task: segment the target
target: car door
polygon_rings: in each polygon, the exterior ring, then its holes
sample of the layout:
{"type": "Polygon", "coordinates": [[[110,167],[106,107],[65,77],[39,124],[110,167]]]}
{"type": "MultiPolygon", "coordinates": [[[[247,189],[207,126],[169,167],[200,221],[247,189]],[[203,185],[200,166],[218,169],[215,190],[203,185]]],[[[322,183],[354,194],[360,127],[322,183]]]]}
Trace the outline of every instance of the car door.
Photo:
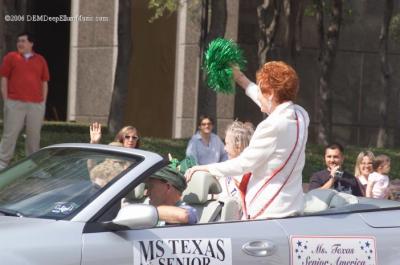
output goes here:
{"type": "Polygon", "coordinates": [[[400,237],[400,210],[396,210],[386,211],[381,209],[379,210],[373,210],[345,213],[335,213],[324,215],[320,215],[281,219],[279,222],[287,235],[289,243],[290,263],[294,265],[301,264],[366,264],[370,265],[379,264],[393,265],[398,263],[400,256],[400,246],[397,241],[400,237]]]}
{"type": "Polygon", "coordinates": [[[113,232],[104,230],[86,231],[83,235],[83,265],[116,264],[130,264],[177,265],[245,264],[289,264],[288,251],[289,246],[287,238],[279,223],[275,220],[259,220],[257,221],[241,221],[221,223],[157,227],[149,229],[133,230],[126,230],[113,232]]]}

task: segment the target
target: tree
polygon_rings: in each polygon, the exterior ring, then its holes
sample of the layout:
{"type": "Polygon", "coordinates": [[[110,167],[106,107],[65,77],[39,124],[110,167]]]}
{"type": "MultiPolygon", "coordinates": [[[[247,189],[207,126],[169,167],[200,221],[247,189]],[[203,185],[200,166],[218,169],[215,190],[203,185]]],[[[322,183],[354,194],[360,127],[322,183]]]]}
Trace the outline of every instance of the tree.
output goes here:
{"type": "MultiPolygon", "coordinates": [[[[23,31],[27,30],[26,25],[26,21],[8,21],[8,22],[3,19],[2,28],[4,38],[2,39],[2,43],[3,53],[10,51],[15,49],[16,41],[18,34],[23,32],[23,31]]],[[[23,15],[25,16],[28,12],[30,2],[26,0],[3,0],[2,9],[2,16],[4,19],[5,15],[23,15]]]]}
{"type": "Polygon", "coordinates": [[[166,13],[171,14],[177,10],[179,6],[180,2],[180,0],[149,0],[148,5],[149,9],[154,11],[154,15],[150,18],[149,22],[153,22],[164,15],[166,13]]]}
{"type": "Polygon", "coordinates": [[[257,8],[257,18],[259,31],[258,32],[258,53],[259,65],[260,67],[266,62],[270,52],[274,45],[276,34],[281,25],[284,31],[284,44],[289,50],[289,61],[294,65],[297,52],[300,50],[301,44],[302,20],[305,8],[304,1],[302,0],[286,0],[282,1],[278,0],[264,0],[257,8]]]}
{"type": "Polygon", "coordinates": [[[119,0],[118,21],[118,49],[117,64],[115,74],[114,88],[112,93],[112,97],[109,116],[108,125],[110,132],[115,133],[123,126],[124,118],[123,114],[125,105],[125,100],[128,94],[129,78],[129,66],[131,57],[132,49],[131,22],[131,0],[119,0]]]}
{"type": "Polygon", "coordinates": [[[284,0],[283,5],[283,11],[285,19],[284,20],[285,32],[285,36],[284,41],[289,50],[289,60],[294,66],[296,62],[296,56],[301,47],[302,18],[304,14],[305,8],[305,4],[303,0],[284,0]]]}
{"type": "Polygon", "coordinates": [[[282,2],[279,0],[264,0],[262,4],[257,7],[257,18],[259,30],[258,39],[258,51],[259,67],[261,67],[266,61],[269,53],[274,43],[279,24],[280,17],[282,8],[282,2]]]}
{"type": "Polygon", "coordinates": [[[387,56],[388,48],[388,37],[389,27],[393,13],[393,0],[385,0],[384,11],[380,34],[379,39],[379,52],[380,58],[381,76],[383,97],[379,105],[379,109],[380,121],[378,134],[377,139],[377,147],[385,147],[387,143],[388,111],[387,111],[390,100],[391,99],[390,94],[390,85],[391,71],[387,56]]]}
{"type": "MultiPolygon", "coordinates": [[[[219,37],[224,37],[226,29],[227,17],[227,4],[226,0],[211,0],[211,6],[209,0],[203,0],[202,35],[200,42],[201,48],[200,47],[201,57],[201,65],[203,65],[203,54],[204,48],[208,47],[209,43],[213,40],[219,37]],[[208,14],[211,13],[210,24],[208,26],[208,14]]],[[[198,115],[207,115],[216,120],[216,93],[208,88],[205,74],[203,71],[202,67],[200,67],[200,79],[198,97],[198,115]]],[[[215,125],[215,130],[217,129],[215,125]]]]}
{"type": "Polygon", "coordinates": [[[327,145],[332,139],[332,88],[329,87],[329,83],[331,76],[338,44],[339,36],[342,20],[343,5],[342,0],[332,0],[332,4],[330,22],[327,29],[326,35],[325,37],[324,16],[324,9],[325,1],[315,0],[316,8],[316,15],[319,38],[320,51],[319,60],[320,71],[319,86],[319,95],[320,99],[318,100],[317,115],[319,122],[317,129],[317,140],[319,144],[327,145]]]}

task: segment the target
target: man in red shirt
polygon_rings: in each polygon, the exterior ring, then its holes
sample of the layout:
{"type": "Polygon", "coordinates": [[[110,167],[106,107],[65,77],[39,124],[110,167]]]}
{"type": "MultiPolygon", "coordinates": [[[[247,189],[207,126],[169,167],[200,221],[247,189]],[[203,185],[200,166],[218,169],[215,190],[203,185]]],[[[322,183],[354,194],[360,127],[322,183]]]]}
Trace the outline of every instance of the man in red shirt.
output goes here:
{"type": "Polygon", "coordinates": [[[3,58],[3,62],[0,68],[1,82],[1,94],[4,100],[3,127],[3,133],[0,145],[0,168],[6,167],[13,156],[17,139],[25,124],[26,139],[25,148],[26,156],[40,149],[40,132],[44,117],[48,88],[49,72],[46,60],[40,55],[33,51],[34,42],[31,34],[26,32],[19,35],[17,39],[17,51],[10,52],[3,58]]]}

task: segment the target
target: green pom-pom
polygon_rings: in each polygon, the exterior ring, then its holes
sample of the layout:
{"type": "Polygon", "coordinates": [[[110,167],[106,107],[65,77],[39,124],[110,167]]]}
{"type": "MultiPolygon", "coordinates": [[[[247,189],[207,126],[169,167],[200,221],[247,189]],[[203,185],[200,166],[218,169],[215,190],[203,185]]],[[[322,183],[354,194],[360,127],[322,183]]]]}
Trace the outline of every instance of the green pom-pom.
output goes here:
{"type": "Polygon", "coordinates": [[[238,65],[242,71],[245,66],[246,62],[243,56],[242,51],[232,40],[228,40],[220,38],[213,40],[209,45],[205,54],[204,67],[207,73],[207,82],[209,87],[215,91],[224,93],[231,94],[235,93],[235,85],[232,76],[232,65],[238,65]]]}

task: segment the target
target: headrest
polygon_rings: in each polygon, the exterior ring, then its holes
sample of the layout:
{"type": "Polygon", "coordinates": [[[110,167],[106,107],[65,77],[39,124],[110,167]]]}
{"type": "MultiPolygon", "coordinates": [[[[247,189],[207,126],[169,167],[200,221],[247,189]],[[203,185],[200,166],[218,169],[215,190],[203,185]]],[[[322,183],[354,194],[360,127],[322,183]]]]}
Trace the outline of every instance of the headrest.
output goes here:
{"type": "Polygon", "coordinates": [[[338,193],[336,190],[328,189],[314,189],[305,194],[304,198],[305,200],[305,204],[304,213],[311,213],[321,211],[328,209],[331,201],[334,195],[338,193]]]}
{"type": "Polygon", "coordinates": [[[126,198],[131,201],[135,201],[142,200],[144,198],[145,184],[146,183],[141,183],[133,190],[127,194],[126,198]]]}
{"type": "Polygon", "coordinates": [[[189,204],[202,204],[208,201],[208,194],[219,194],[222,190],[220,185],[217,179],[210,174],[206,172],[202,171],[196,171],[193,175],[191,181],[189,181],[186,189],[183,193],[183,200],[189,204]]]}

